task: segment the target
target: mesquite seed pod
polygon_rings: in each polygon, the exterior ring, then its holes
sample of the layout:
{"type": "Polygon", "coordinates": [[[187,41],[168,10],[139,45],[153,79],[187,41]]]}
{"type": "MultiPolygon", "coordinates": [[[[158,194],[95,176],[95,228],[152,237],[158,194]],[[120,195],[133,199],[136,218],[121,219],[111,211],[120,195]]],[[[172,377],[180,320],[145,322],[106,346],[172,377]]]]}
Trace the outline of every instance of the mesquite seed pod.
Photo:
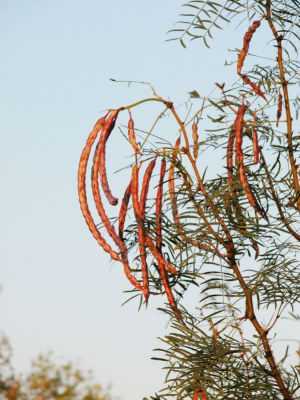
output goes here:
{"type": "Polygon", "coordinates": [[[242,148],[243,137],[244,115],[245,110],[244,103],[244,98],[242,105],[240,105],[237,116],[235,121],[236,137],[236,144],[235,148],[236,152],[236,160],[239,165],[240,180],[241,184],[244,189],[249,202],[260,215],[263,216],[263,214],[255,199],[251,189],[248,183],[247,178],[244,167],[244,163],[243,160],[244,156],[242,148]]]}
{"type": "Polygon", "coordinates": [[[228,178],[230,182],[233,182],[234,181],[232,173],[233,171],[233,151],[234,143],[236,135],[235,129],[232,129],[230,132],[228,140],[227,151],[227,166],[228,178]]]}
{"type": "Polygon", "coordinates": [[[239,106],[238,113],[234,123],[235,127],[235,139],[236,139],[235,143],[236,159],[237,163],[241,163],[243,159],[243,153],[242,149],[243,135],[244,115],[245,111],[244,100],[243,98],[243,103],[239,106]]]}
{"type": "Polygon", "coordinates": [[[119,236],[117,235],[106,214],[102,202],[99,188],[98,179],[98,172],[100,159],[100,155],[101,149],[99,143],[96,148],[94,157],[94,161],[92,171],[92,189],[96,207],[104,226],[111,237],[119,248],[121,252],[121,258],[124,270],[126,276],[133,286],[139,290],[144,291],[143,287],[131,273],[130,268],[128,262],[127,254],[127,250],[126,246],[119,236]]]}
{"type": "MultiPolygon", "coordinates": [[[[157,191],[156,202],[156,247],[157,251],[161,253],[162,226],[161,225],[162,202],[163,192],[163,182],[165,174],[166,168],[166,162],[164,157],[161,162],[160,177],[157,191]]],[[[163,285],[170,305],[173,307],[175,316],[182,321],[182,317],[177,309],[177,305],[169,283],[168,275],[164,265],[160,262],[158,262],[158,266],[162,280],[163,285]]]]}
{"type": "Polygon", "coordinates": [[[178,274],[178,272],[174,266],[165,260],[163,256],[161,254],[155,247],[152,241],[147,232],[148,231],[145,231],[146,235],[146,243],[152,254],[154,256],[158,263],[162,263],[170,273],[174,274],[178,274]]]}
{"type": "Polygon", "coordinates": [[[78,174],[78,188],[80,205],[83,215],[88,226],[92,234],[99,244],[105,251],[109,253],[112,259],[121,262],[123,265],[125,274],[131,283],[139,290],[143,290],[143,289],[139,282],[131,275],[130,270],[127,259],[124,253],[121,254],[121,260],[119,256],[104,239],[101,235],[96,226],[90,213],[87,202],[86,191],[86,187],[85,180],[87,163],[90,155],[91,149],[100,129],[104,126],[106,116],[97,121],[92,131],[87,140],[86,146],[84,148],[80,160],[78,174]]]}
{"type": "Polygon", "coordinates": [[[144,219],[145,213],[145,209],[148,191],[149,189],[149,185],[152,173],[155,166],[156,160],[156,158],[150,162],[145,172],[145,174],[143,180],[141,192],[140,197],[140,214],[143,219],[144,219]]]}
{"type": "Polygon", "coordinates": [[[106,121],[101,133],[99,144],[100,149],[99,150],[100,154],[99,167],[100,180],[103,191],[108,200],[111,205],[117,205],[118,199],[113,196],[110,190],[107,178],[105,162],[105,151],[106,143],[115,124],[115,122],[119,112],[122,108],[112,111],[106,121]]]}
{"type": "Polygon", "coordinates": [[[193,143],[194,141],[193,150],[194,159],[196,160],[198,156],[199,145],[198,142],[198,134],[197,129],[198,131],[197,124],[194,122],[192,126],[193,136],[193,143]]]}
{"type": "Polygon", "coordinates": [[[149,295],[150,293],[149,289],[148,268],[146,258],[146,235],[144,229],[140,226],[138,226],[139,249],[140,250],[141,266],[143,283],[143,287],[144,287],[143,291],[145,299],[146,307],[147,307],[149,295]]]}
{"type": "Polygon", "coordinates": [[[261,97],[268,103],[268,101],[262,92],[260,88],[250,81],[250,80],[246,75],[242,75],[242,80],[243,78],[244,83],[249,84],[251,86],[255,93],[261,97]]]}
{"type": "Polygon", "coordinates": [[[145,172],[143,180],[140,198],[139,207],[140,213],[140,217],[142,220],[142,226],[138,225],[139,243],[140,254],[142,263],[142,272],[144,291],[145,301],[147,306],[149,294],[148,266],[146,260],[146,235],[144,227],[145,213],[147,196],[149,188],[149,185],[152,173],[155,166],[156,158],[150,162],[145,172]]]}
{"type": "Polygon", "coordinates": [[[140,209],[138,195],[138,186],[139,188],[138,181],[138,175],[139,169],[137,164],[135,164],[132,170],[132,177],[131,181],[132,185],[131,184],[132,198],[132,202],[136,220],[138,225],[142,227],[143,227],[143,220],[140,215],[140,209]]]}
{"type": "Polygon", "coordinates": [[[243,47],[239,54],[238,58],[237,67],[237,72],[240,76],[242,66],[243,66],[244,61],[249,49],[249,44],[253,35],[256,30],[260,25],[260,21],[254,21],[251,27],[249,28],[244,37],[243,43],[243,47]]]}
{"type": "Polygon", "coordinates": [[[263,98],[266,102],[268,102],[261,90],[260,88],[250,81],[250,80],[246,75],[242,75],[241,72],[242,66],[243,68],[244,61],[249,49],[249,45],[253,35],[256,30],[260,25],[260,21],[258,20],[253,22],[253,23],[246,33],[244,37],[243,43],[243,47],[239,54],[237,64],[237,72],[242,78],[244,82],[245,83],[250,85],[256,94],[263,98]]]}
{"type": "MultiPolygon", "coordinates": [[[[144,224],[144,221],[140,213],[140,207],[138,199],[138,167],[136,163],[132,170],[132,201],[136,219],[138,226],[143,228],[144,224]]],[[[166,261],[160,253],[155,247],[151,239],[148,235],[147,231],[145,231],[146,237],[146,243],[152,254],[155,257],[157,261],[162,263],[166,267],[168,271],[174,274],[178,273],[175,267],[171,264],[166,261]]]]}
{"type": "Polygon", "coordinates": [[[94,222],[89,209],[87,202],[86,189],[86,185],[85,180],[87,164],[92,147],[99,132],[103,127],[105,122],[106,116],[98,120],[88,138],[85,146],[82,152],[79,164],[78,175],[78,190],[80,206],[84,217],[87,224],[92,234],[99,244],[105,251],[109,253],[112,259],[122,262],[118,255],[110,246],[104,239],[99,232],[94,222]]]}
{"type": "Polygon", "coordinates": [[[257,202],[253,194],[247,179],[246,173],[245,172],[243,160],[242,160],[239,171],[240,175],[240,181],[245,191],[245,193],[251,206],[253,207],[255,211],[261,215],[263,218],[264,216],[264,215],[257,202]]]}
{"type": "Polygon", "coordinates": [[[162,280],[166,295],[169,302],[169,303],[174,310],[174,313],[176,317],[182,321],[182,317],[180,313],[177,309],[177,304],[173,294],[170,286],[167,272],[163,264],[159,262],[158,261],[158,266],[162,280]]]}
{"type": "Polygon", "coordinates": [[[163,158],[161,162],[160,177],[157,191],[156,202],[156,247],[160,252],[161,248],[162,229],[161,225],[162,217],[161,219],[162,207],[163,187],[163,182],[165,174],[166,168],[166,162],[163,158]]]}
{"type": "Polygon", "coordinates": [[[127,212],[128,205],[131,195],[131,182],[130,182],[125,192],[123,197],[122,202],[120,209],[119,216],[119,236],[123,241],[123,235],[125,220],[127,212]]]}
{"type": "Polygon", "coordinates": [[[256,164],[258,163],[259,155],[258,141],[258,137],[256,129],[256,113],[255,111],[254,116],[253,132],[252,135],[253,146],[254,158],[254,163],[256,164]]]}
{"type": "Polygon", "coordinates": [[[145,243],[146,241],[144,227],[144,218],[141,216],[140,207],[138,196],[138,172],[139,170],[137,164],[135,164],[132,170],[131,188],[132,194],[132,199],[133,207],[138,227],[139,246],[142,265],[142,274],[144,289],[143,287],[143,292],[145,297],[146,305],[147,305],[149,295],[148,272],[148,268],[146,262],[145,243]]]}
{"type": "Polygon", "coordinates": [[[94,156],[94,160],[92,170],[92,189],[96,208],[105,228],[110,236],[114,241],[119,248],[121,252],[127,254],[127,249],[125,245],[115,231],[115,230],[111,224],[109,219],[106,214],[103,206],[99,187],[98,180],[98,174],[100,158],[101,147],[99,142],[96,148],[94,156]]]}
{"type": "Polygon", "coordinates": [[[129,140],[136,154],[141,154],[137,144],[134,130],[134,122],[132,118],[130,110],[128,109],[130,116],[130,118],[128,124],[128,134],[129,140]]]}
{"type": "Polygon", "coordinates": [[[280,116],[281,118],[282,108],[282,96],[280,91],[279,90],[278,106],[277,112],[277,116],[276,127],[278,127],[280,116]]]}

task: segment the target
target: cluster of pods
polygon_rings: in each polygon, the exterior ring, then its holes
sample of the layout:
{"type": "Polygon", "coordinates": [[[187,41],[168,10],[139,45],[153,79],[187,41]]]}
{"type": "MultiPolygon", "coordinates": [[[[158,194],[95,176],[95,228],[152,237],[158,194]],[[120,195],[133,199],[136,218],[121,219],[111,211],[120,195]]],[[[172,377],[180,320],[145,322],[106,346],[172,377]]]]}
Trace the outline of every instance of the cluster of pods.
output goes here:
{"type": "MultiPolygon", "coordinates": [[[[239,168],[239,175],[241,184],[244,189],[249,202],[256,212],[266,219],[266,216],[263,210],[258,204],[248,183],[243,160],[244,156],[242,147],[243,139],[243,130],[245,126],[244,116],[245,112],[244,97],[243,98],[242,103],[239,107],[234,124],[234,128],[229,136],[227,148],[227,164],[228,178],[231,183],[233,182],[233,177],[232,173],[233,167],[233,155],[234,141],[235,143],[236,162],[239,168]]],[[[267,100],[260,88],[253,83],[246,75],[241,73],[245,58],[249,49],[249,45],[253,35],[260,25],[261,21],[256,19],[245,34],[243,42],[243,47],[239,54],[237,64],[237,73],[242,78],[244,83],[249,84],[255,93],[266,101],[267,100]]],[[[254,113],[254,120],[252,134],[254,162],[257,165],[259,157],[259,152],[258,139],[256,127],[256,113],[254,113]]],[[[276,126],[278,127],[279,120],[281,116],[282,108],[282,96],[279,90],[276,126]]],[[[223,89],[222,85],[217,84],[217,86],[223,89]]],[[[232,191],[233,197],[235,193],[232,191]]]]}
{"type": "MultiPolygon", "coordinates": [[[[244,36],[243,43],[243,47],[240,52],[238,57],[237,66],[237,71],[238,75],[242,78],[244,83],[250,85],[253,90],[257,95],[261,97],[268,103],[266,98],[259,87],[250,80],[247,75],[241,73],[242,68],[247,54],[249,49],[250,42],[255,32],[260,25],[261,21],[264,17],[259,20],[254,21],[244,36]]],[[[279,120],[281,116],[282,108],[282,96],[279,90],[278,101],[277,119],[276,126],[278,127],[279,120]]]]}
{"type": "MultiPolygon", "coordinates": [[[[156,261],[168,300],[178,318],[182,317],[177,309],[176,302],[169,283],[168,274],[177,274],[176,268],[164,258],[161,250],[162,234],[162,209],[163,187],[166,170],[166,160],[161,158],[160,175],[157,187],[155,216],[156,220],[155,239],[151,238],[145,227],[145,216],[146,204],[150,181],[157,159],[157,157],[150,161],[145,171],[141,189],[139,194],[139,174],[140,168],[138,164],[137,157],[140,151],[135,138],[134,123],[129,110],[128,137],[135,153],[135,162],[132,168],[130,182],[125,191],[119,210],[118,232],[114,227],[108,217],[103,205],[100,186],[109,203],[113,206],[117,206],[119,200],[112,195],[107,179],[105,155],[106,143],[114,127],[118,115],[122,108],[109,112],[103,117],[98,120],[88,138],[80,159],[78,174],[78,190],[81,209],[86,222],[91,232],[102,248],[109,253],[111,258],[123,264],[125,275],[133,286],[144,294],[146,305],[150,294],[148,268],[145,254],[149,251],[156,261]],[[138,230],[138,235],[142,277],[142,283],[132,274],[128,258],[128,251],[123,237],[125,221],[130,199],[131,199],[138,230]],[[100,233],[92,217],[88,206],[86,190],[87,163],[97,136],[98,140],[94,150],[92,171],[91,176],[93,197],[95,205],[104,227],[117,247],[116,252],[100,233]]],[[[172,161],[169,171],[169,185],[171,201],[174,205],[174,180],[172,176],[174,169],[172,161]]]]}
{"type": "MultiPolygon", "coordinates": [[[[118,199],[112,195],[109,185],[106,170],[106,143],[114,127],[119,113],[126,108],[122,107],[116,110],[109,111],[106,115],[98,120],[88,138],[80,159],[78,174],[78,190],[81,209],[86,222],[91,232],[99,244],[110,256],[114,260],[120,262],[123,266],[126,277],[135,288],[143,293],[146,305],[150,294],[149,285],[149,275],[147,261],[147,254],[151,253],[158,266],[165,292],[176,317],[182,319],[169,283],[168,274],[177,274],[178,272],[174,266],[164,258],[162,251],[162,218],[163,186],[166,179],[168,183],[168,189],[173,218],[179,235],[183,237],[180,226],[180,218],[176,202],[174,176],[176,158],[180,145],[180,138],[178,138],[173,149],[168,168],[168,176],[165,180],[167,162],[165,158],[161,158],[159,179],[156,185],[157,189],[155,208],[155,238],[151,237],[145,226],[145,216],[147,199],[151,177],[157,161],[157,157],[150,161],[145,171],[142,181],[141,190],[139,190],[139,174],[141,170],[138,160],[140,150],[135,138],[134,123],[129,108],[128,137],[135,154],[135,160],[131,172],[131,178],[123,196],[119,210],[117,231],[108,217],[103,205],[101,191],[112,206],[118,206],[118,199]],[[138,243],[141,265],[142,283],[133,275],[129,264],[128,251],[124,237],[124,228],[130,200],[131,200],[138,231],[138,243]],[[91,181],[94,202],[102,223],[118,250],[114,250],[100,233],[92,216],[88,205],[86,187],[87,164],[94,147],[91,181]]],[[[239,179],[250,205],[254,208],[255,212],[266,218],[265,213],[256,200],[247,179],[244,165],[243,142],[243,131],[246,124],[244,120],[245,110],[244,97],[240,106],[239,106],[233,128],[229,136],[227,148],[227,162],[228,180],[233,188],[233,155],[235,150],[235,160],[238,167],[239,179]]],[[[238,56],[237,73],[242,78],[244,83],[250,85],[255,93],[267,101],[260,88],[253,83],[246,75],[241,72],[251,39],[255,31],[260,25],[261,19],[253,23],[244,36],[243,47],[238,56]]],[[[254,163],[258,164],[260,149],[258,145],[258,140],[256,126],[256,114],[255,112],[252,132],[254,163]]],[[[199,151],[197,125],[194,121],[192,128],[193,146],[193,156],[196,161],[199,151]]],[[[279,90],[277,117],[277,127],[282,113],[282,96],[279,90]]],[[[193,400],[199,399],[199,394],[204,400],[208,399],[198,385],[193,394],[193,400]]],[[[192,244],[210,252],[209,247],[191,240],[192,244]]],[[[253,244],[258,257],[258,246],[254,239],[253,244]]],[[[190,183],[185,182],[187,189],[190,183]]],[[[216,84],[223,90],[223,86],[216,84]]],[[[235,196],[234,189],[231,196],[235,196]]],[[[195,383],[199,385],[197,379],[195,383]]]]}
{"type": "MultiPolygon", "coordinates": [[[[240,182],[244,190],[250,204],[258,214],[265,218],[265,214],[263,210],[259,205],[256,200],[249,184],[247,178],[244,165],[244,155],[242,145],[243,141],[244,116],[245,110],[244,99],[242,103],[239,107],[235,121],[234,125],[234,129],[229,136],[227,148],[227,166],[228,176],[229,182],[234,183],[233,173],[232,175],[233,167],[233,155],[234,143],[235,145],[235,159],[239,169],[239,174],[240,182]]],[[[255,114],[254,119],[252,138],[253,142],[254,162],[258,164],[259,149],[256,128],[255,129],[256,118],[255,114]]],[[[234,191],[232,191],[233,198],[235,196],[234,191]]]]}

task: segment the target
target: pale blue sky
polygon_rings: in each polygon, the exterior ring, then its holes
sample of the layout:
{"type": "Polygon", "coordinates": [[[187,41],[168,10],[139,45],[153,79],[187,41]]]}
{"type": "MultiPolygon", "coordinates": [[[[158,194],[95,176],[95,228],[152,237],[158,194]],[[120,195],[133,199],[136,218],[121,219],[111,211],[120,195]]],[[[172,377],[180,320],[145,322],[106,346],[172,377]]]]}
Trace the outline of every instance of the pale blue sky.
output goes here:
{"type": "MultiPolygon", "coordinates": [[[[156,310],[163,300],[151,298],[147,312],[143,308],[138,314],[136,301],[120,308],[127,296],[121,292],[130,288],[120,265],[112,264],[91,235],[82,217],[77,198],[76,179],[79,157],[89,132],[104,110],[129,104],[151,94],[147,87],[112,83],[109,78],[150,81],[164,98],[170,98],[177,106],[188,98],[187,92],[196,89],[201,95],[207,95],[214,87],[214,81],[228,81],[233,67],[224,69],[224,56],[229,61],[235,60],[235,55],[226,49],[240,46],[241,36],[233,32],[217,35],[217,41],[210,51],[196,41],[185,50],[176,42],[165,42],[167,32],[179,18],[181,0],[127,0],[113,0],[106,2],[99,0],[2,0],[0,6],[0,44],[1,54],[0,73],[1,81],[0,90],[1,174],[2,192],[0,213],[1,267],[0,282],[3,288],[0,300],[1,323],[0,328],[10,339],[14,349],[14,360],[18,370],[27,370],[31,359],[39,353],[50,350],[74,360],[79,360],[83,367],[92,369],[101,384],[113,383],[112,394],[121,396],[121,400],[137,400],[150,395],[161,388],[164,375],[158,362],[151,361],[152,349],[161,345],[156,337],[165,335],[167,319],[156,310]]],[[[137,121],[150,123],[146,108],[141,108],[137,121]]],[[[124,182],[121,175],[112,179],[122,192],[124,182]]],[[[110,160],[124,162],[125,158],[115,153],[110,160]]],[[[115,138],[113,144],[121,153],[122,147],[115,138]]]]}

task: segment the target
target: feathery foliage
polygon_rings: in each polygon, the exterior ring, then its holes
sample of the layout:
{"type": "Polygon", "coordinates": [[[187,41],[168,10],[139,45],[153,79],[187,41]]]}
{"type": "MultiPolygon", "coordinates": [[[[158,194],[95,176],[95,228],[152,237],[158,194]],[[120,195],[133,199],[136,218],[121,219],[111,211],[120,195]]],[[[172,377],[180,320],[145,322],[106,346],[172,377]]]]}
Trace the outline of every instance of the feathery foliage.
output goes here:
{"type": "MultiPolygon", "coordinates": [[[[156,101],[163,105],[164,109],[148,132],[138,131],[136,148],[130,135],[129,140],[135,149],[135,158],[130,168],[132,207],[128,201],[124,213],[126,221],[120,244],[114,233],[121,216],[111,218],[109,226],[99,205],[98,209],[102,222],[97,233],[88,216],[84,191],[85,164],[93,143],[84,150],[79,170],[79,190],[82,210],[94,236],[114,260],[121,262],[128,278],[133,285],[133,297],[140,296],[140,304],[154,293],[166,295],[170,305],[162,309],[172,320],[171,332],[164,338],[155,358],[163,361],[166,369],[166,386],[153,400],[180,399],[300,399],[299,360],[289,356],[289,346],[282,356],[276,342],[276,329],[284,318],[299,320],[297,309],[300,299],[300,237],[299,134],[296,130],[299,107],[299,98],[294,89],[299,86],[299,63],[297,59],[299,42],[299,18],[300,4],[298,0],[271,1],[251,0],[246,2],[226,0],[220,2],[199,0],[193,0],[186,3],[177,28],[171,30],[172,40],[178,40],[185,47],[185,39],[201,39],[208,48],[218,29],[224,29],[229,22],[239,23],[247,19],[250,26],[244,37],[243,47],[237,54],[237,81],[228,90],[224,84],[217,83],[219,97],[202,98],[196,90],[190,92],[191,99],[202,104],[195,114],[180,117],[172,103],[163,99],[153,90],[154,96],[119,110],[131,110],[143,102],[156,101]],[[269,64],[257,64],[249,71],[245,71],[243,66],[252,36],[260,34],[260,24],[270,31],[276,54],[269,64]],[[176,144],[159,135],[157,124],[166,122],[165,115],[173,116],[179,133],[176,144]],[[189,310],[183,307],[182,299],[193,285],[201,295],[199,307],[189,310]],[[115,254],[99,237],[98,232],[106,231],[120,249],[115,254]],[[197,132],[203,119],[210,121],[210,129],[198,136],[197,132]],[[149,177],[146,168],[153,159],[157,164],[149,177]],[[159,169],[161,161],[168,166],[164,175],[159,169]],[[215,158],[204,158],[207,151],[214,151],[215,158]]],[[[105,167],[93,164],[103,174],[105,167]]],[[[105,163],[105,147],[100,162],[105,163]]],[[[99,136],[106,135],[105,125],[99,136]]]]}

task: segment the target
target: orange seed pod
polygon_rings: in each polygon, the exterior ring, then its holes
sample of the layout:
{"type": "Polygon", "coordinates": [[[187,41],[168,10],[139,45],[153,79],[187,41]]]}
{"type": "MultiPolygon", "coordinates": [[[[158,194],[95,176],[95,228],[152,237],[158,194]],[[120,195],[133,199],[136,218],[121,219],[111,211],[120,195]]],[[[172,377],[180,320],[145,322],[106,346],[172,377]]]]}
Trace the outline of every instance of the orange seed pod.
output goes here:
{"type": "Polygon", "coordinates": [[[138,175],[139,169],[137,163],[133,166],[132,173],[131,185],[132,197],[132,202],[136,220],[138,225],[143,226],[143,221],[140,215],[140,210],[138,192],[138,186],[139,188],[138,179],[138,175]]]}
{"type": "Polygon", "coordinates": [[[141,192],[140,197],[140,214],[143,219],[145,215],[145,209],[148,191],[149,189],[149,185],[152,173],[155,166],[156,160],[156,158],[150,162],[145,172],[145,174],[143,180],[141,192]]]}
{"type": "Polygon", "coordinates": [[[244,167],[243,160],[240,165],[240,171],[239,169],[240,175],[240,181],[245,191],[245,193],[251,206],[255,209],[254,210],[262,216],[264,216],[253,194],[250,186],[248,182],[244,167]]]}
{"type": "Polygon", "coordinates": [[[146,236],[144,227],[145,213],[146,203],[149,186],[150,181],[153,170],[155,166],[156,158],[150,162],[145,172],[143,180],[141,192],[139,205],[140,217],[142,221],[142,226],[138,223],[139,245],[140,253],[142,265],[142,272],[144,291],[145,301],[147,306],[149,294],[148,268],[146,260],[146,236]]]}
{"type": "Polygon", "coordinates": [[[103,206],[99,187],[98,180],[98,175],[101,149],[99,141],[95,151],[93,164],[92,171],[92,189],[96,208],[105,228],[110,236],[114,241],[119,248],[121,252],[127,254],[127,250],[125,245],[122,240],[118,236],[110,222],[109,218],[107,216],[103,206]]]}
{"type": "Polygon", "coordinates": [[[119,236],[123,241],[123,234],[125,221],[128,205],[131,195],[131,182],[130,182],[124,194],[121,205],[119,215],[119,236]]]}
{"type": "Polygon", "coordinates": [[[134,129],[134,122],[132,118],[130,110],[128,109],[130,117],[128,124],[128,134],[129,140],[136,154],[140,154],[140,151],[136,142],[136,139],[134,129]]]}
{"type": "Polygon", "coordinates": [[[255,93],[261,97],[268,103],[268,102],[266,98],[259,87],[257,86],[252,82],[250,80],[246,75],[242,75],[242,80],[243,78],[244,83],[249,84],[251,86],[255,93]]]}
{"type": "Polygon", "coordinates": [[[78,175],[78,190],[80,206],[84,217],[87,224],[92,234],[99,244],[105,251],[109,253],[112,259],[122,262],[118,255],[105,240],[101,235],[96,226],[91,215],[87,202],[86,189],[86,184],[85,180],[87,164],[90,155],[91,149],[99,132],[103,128],[106,118],[106,116],[98,120],[88,138],[85,146],[82,152],[79,164],[78,175]]]}
{"type": "Polygon", "coordinates": [[[244,104],[244,100],[243,98],[243,103],[239,106],[238,113],[234,123],[235,127],[235,141],[236,161],[239,163],[241,163],[243,159],[242,143],[243,141],[243,131],[244,117],[245,109],[244,104]]]}
{"type": "Polygon", "coordinates": [[[162,207],[163,187],[163,182],[165,174],[166,168],[166,162],[163,158],[161,162],[160,177],[157,191],[156,202],[156,248],[161,251],[161,243],[162,231],[161,222],[162,218],[161,217],[162,207]]]}
{"type": "Polygon", "coordinates": [[[108,200],[111,205],[117,205],[118,199],[113,196],[110,190],[107,178],[105,162],[105,149],[106,143],[115,124],[115,122],[119,112],[122,109],[118,109],[111,112],[111,113],[107,119],[101,133],[99,144],[100,150],[100,157],[99,166],[100,180],[102,188],[108,200]]]}
{"type": "Polygon", "coordinates": [[[106,214],[102,203],[98,181],[98,174],[100,155],[101,149],[99,145],[99,142],[95,152],[93,165],[92,172],[92,187],[95,203],[97,210],[106,229],[108,233],[114,241],[119,248],[121,252],[121,261],[123,265],[125,274],[128,279],[132,285],[138,289],[143,291],[143,287],[131,273],[128,261],[127,254],[127,250],[126,246],[119,236],[117,235],[106,214]]]}
{"type": "Polygon", "coordinates": [[[198,139],[197,124],[194,122],[192,126],[193,136],[193,140],[194,144],[193,147],[193,151],[194,159],[196,160],[198,156],[198,152],[199,148],[198,139]]]}
{"type": "Polygon", "coordinates": [[[235,138],[235,131],[233,128],[230,132],[228,140],[227,149],[227,166],[228,178],[230,182],[233,182],[234,181],[232,173],[233,171],[233,150],[235,138]]]}
{"type": "Polygon", "coordinates": [[[244,37],[243,43],[243,47],[239,54],[238,58],[237,67],[237,72],[240,76],[242,66],[243,66],[244,61],[249,49],[249,45],[253,35],[256,30],[260,25],[260,21],[254,21],[251,27],[249,28],[244,37]]]}
{"type": "Polygon", "coordinates": [[[178,274],[178,272],[174,266],[171,263],[167,262],[160,252],[157,250],[147,232],[146,230],[146,243],[149,249],[154,257],[157,261],[158,263],[162,263],[163,267],[164,265],[168,271],[173,274],[178,274]]]}

